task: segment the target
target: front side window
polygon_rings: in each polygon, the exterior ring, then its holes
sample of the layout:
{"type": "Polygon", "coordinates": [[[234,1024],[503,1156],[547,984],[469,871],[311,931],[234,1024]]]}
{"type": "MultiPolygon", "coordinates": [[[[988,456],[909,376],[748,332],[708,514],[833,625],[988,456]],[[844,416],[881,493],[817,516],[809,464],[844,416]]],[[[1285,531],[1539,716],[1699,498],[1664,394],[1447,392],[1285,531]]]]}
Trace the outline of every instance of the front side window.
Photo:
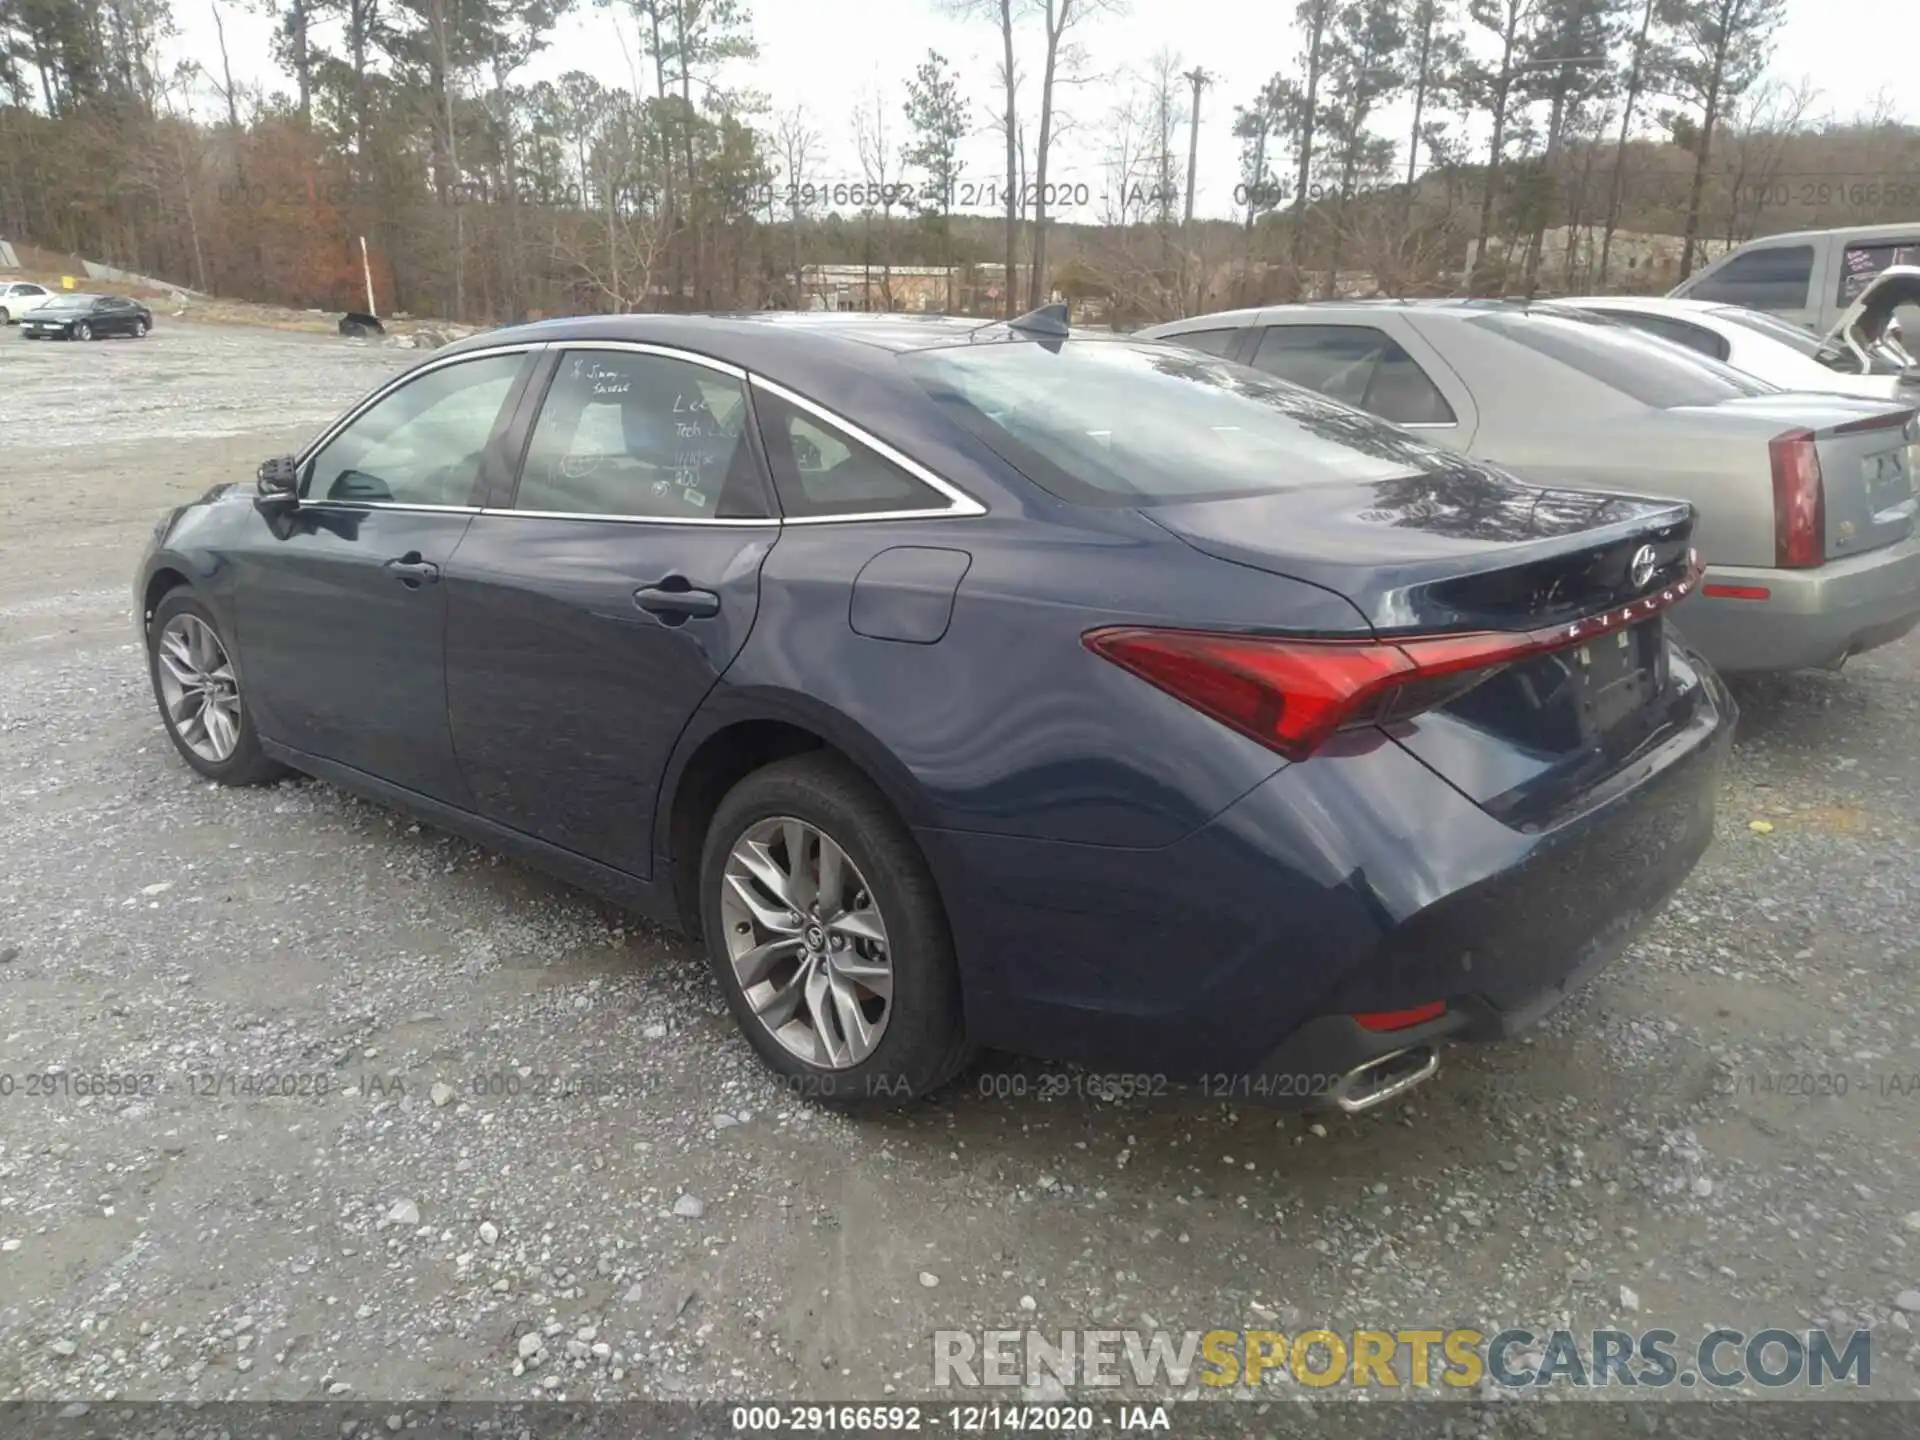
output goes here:
{"type": "Polygon", "coordinates": [[[475,359],[439,367],[406,383],[374,404],[325,445],[309,467],[301,488],[303,499],[464,507],[471,503],[486,446],[525,357],[517,353],[475,359]]]}
{"type": "Polygon", "coordinates": [[[1251,363],[1257,368],[1398,424],[1446,425],[1456,423],[1456,416],[1446,400],[1410,355],[1386,333],[1369,326],[1341,325],[1270,326],[1263,334],[1251,363]]]}
{"type": "Polygon", "coordinates": [[[1566,310],[1555,312],[1492,312],[1476,316],[1465,323],[1487,330],[1561,364],[1644,405],[1662,408],[1716,404],[1735,397],[1778,393],[1778,388],[1718,361],[1582,312],[1566,310]]]}
{"type": "Polygon", "coordinates": [[[1374,417],[1253,369],[1167,343],[1088,339],[1056,345],[1021,341],[941,347],[903,355],[900,365],[945,411],[1034,483],[1072,504],[1138,506],[1268,494],[1324,483],[1362,483],[1449,471],[1459,460],[1374,417]]]}
{"type": "Polygon", "coordinates": [[[637,352],[576,350],[564,353],[536,421],[515,499],[515,509],[550,513],[686,521],[763,516],[765,505],[756,462],[745,432],[747,412],[742,381],[729,374],[675,357],[637,352]]]}
{"type": "Polygon", "coordinates": [[[949,510],[953,502],[946,496],[866,444],[768,389],[756,391],[756,405],[783,514],[790,518],[819,518],[949,510]]]}
{"type": "Polygon", "coordinates": [[[1810,245],[1771,247],[1739,253],[1685,292],[1688,298],[1743,306],[1770,311],[1795,310],[1807,307],[1815,253],[1810,245]]]}

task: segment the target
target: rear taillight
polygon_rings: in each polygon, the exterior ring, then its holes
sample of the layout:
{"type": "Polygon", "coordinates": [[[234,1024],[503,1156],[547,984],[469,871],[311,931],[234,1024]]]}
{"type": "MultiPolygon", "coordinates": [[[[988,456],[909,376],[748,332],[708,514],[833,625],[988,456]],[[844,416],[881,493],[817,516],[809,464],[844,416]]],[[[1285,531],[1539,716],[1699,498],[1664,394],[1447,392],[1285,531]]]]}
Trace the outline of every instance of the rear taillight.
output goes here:
{"type": "Polygon", "coordinates": [[[1800,430],[1790,431],[1769,442],[1774,503],[1776,567],[1807,568],[1824,563],[1825,529],[1823,477],[1812,431],[1800,430]]]}
{"type": "Polygon", "coordinates": [[[1469,632],[1386,640],[1326,640],[1138,627],[1116,627],[1091,631],[1082,638],[1088,648],[1204,713],[1290,759],[1304,759],[1341,728],[1400,721],[1447,702],[1503,668],[1538,655],[1579,645],[1599,636],[1646,620],[1686,598],[1702,574],[1698,555],[1690,551],[1686,575],[1656,593],[1572,623],[1531,632],[1469,632]]]}

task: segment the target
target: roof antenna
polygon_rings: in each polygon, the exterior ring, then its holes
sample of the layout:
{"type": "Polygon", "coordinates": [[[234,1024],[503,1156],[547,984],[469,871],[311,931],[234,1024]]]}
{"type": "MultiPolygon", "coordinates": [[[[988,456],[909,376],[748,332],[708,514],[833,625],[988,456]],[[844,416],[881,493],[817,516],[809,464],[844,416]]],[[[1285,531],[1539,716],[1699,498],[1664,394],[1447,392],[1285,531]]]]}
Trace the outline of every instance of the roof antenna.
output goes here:
{"type": "Polygon", "coordinates": [[[1065,303],[1055,303],[1040,307],[1007,323],[1011,329],[1030,335],[1052,338],[1066,338],[1069,334],[1069,309],[1065,303]]]}

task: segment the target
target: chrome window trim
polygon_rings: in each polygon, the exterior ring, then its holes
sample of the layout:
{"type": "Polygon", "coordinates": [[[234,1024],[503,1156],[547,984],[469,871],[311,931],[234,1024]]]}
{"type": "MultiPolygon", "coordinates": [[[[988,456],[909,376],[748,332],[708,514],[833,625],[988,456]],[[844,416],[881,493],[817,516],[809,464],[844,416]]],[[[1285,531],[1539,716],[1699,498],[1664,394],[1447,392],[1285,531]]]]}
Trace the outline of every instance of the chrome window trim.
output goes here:
{"type": "Polygon", "coordinates": [[[590,339],[571,339],[546,342],[546,348],[558,351],[585,350],[609,350],[652,355],[683,361],[726,374],[744,383],[749,380],[749,373],[742,367],[699,353],[650,342],[590,339]]]}
{"type": "Polygon", "coordinates": [[[870,448],[950,500],[946,507],[877,511],[817,516],[715,517],[636,516],[587,512],[551,512],[487,506],[447,506],[388,501],[360,501],[300,498],[301,508],[365,509],[673,526],[772,527],[979,516],[989,513],[983,503],[853,422],[791,390],[732,363],[694,352],[654,343],[601,339],[514,342],[437,358],[394,377],[330,427],[298,457],[302,469],[331,441],[371,408],[406,383],[436,369],[466,361],[537,351],[602,350],[654,355],[687,362],[732,377],[746,385],[766,390],[870,448]]]}
{"type": "Polygon", "coordinates": [[[1456,429],[1460,427],[1457,420],[1448,422],[1403,422],[1399,424],[1399,428],[1410,430],[1425,430],[1456,429]]]}
{"type": "Polygon", "coordinates": [[[296,507],[302,509],[324,508],[331,509],[375,509],[401,511],[476,515],[482,512],[480,507],[466,506],[438,505],[423,503],[384,501],[359,501],[332,499],[303,500],[296,507]]]}
{"type": "Polygon", "coordinates": [[[493,517],[589,521],[634,524],[682,526],[688,525],[777,528],[782,523],[778,517],[695,517],[643,516],[590,512],[554,512],[495,507],[482,507],[473,513],[493,517]]]}
{"type": "MultiPolygon", "coordinates": [[[[368,395],[356,406],[327,429],[298,456],[298,465],[303,468],[329,443],[365,413],[404,385],[432,371],[468,361],[549,349],[549,342],[529,341],[494,346],[438,357],[425,363],[405,370],[368,395]]],[[[474,508],[470,507],[439,507],[444,508],[474,508]]],[[[367,502],[372,503],[400,503],[396,502],[367,502]]],[[[313,501],[317,504],[330,502],[313,501]]]]}
{"type": "Polygon", "coordinates": [[[816,516],[782,516],[783,525],[813,525],[882,520],[980,516],[988,513],[986,505],[856,424],[780,384],[755,374],[750,377],[751,385],[785,401],[871,449],[948,499],[949,505],[938,508],[900,509],[816,516]]]}

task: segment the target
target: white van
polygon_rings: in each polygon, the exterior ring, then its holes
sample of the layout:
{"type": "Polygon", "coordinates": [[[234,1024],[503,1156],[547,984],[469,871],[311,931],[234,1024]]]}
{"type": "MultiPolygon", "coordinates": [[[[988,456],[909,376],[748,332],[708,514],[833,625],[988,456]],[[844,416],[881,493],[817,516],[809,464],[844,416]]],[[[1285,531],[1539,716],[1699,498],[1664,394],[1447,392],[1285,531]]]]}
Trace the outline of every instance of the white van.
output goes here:
{"type": "MultiPolygon", "coordinates": [[[[1750,241],[1687,278],[1669,292],[1670,297],[1737,305],[1775,314],[1823,335],[1828,333],[1874,277],[1893,264],[1920,265],[1920,219],[1902,223],[1771,235],[1750,241]]],[[[1902,332],[1909,336],[1920,335],[1920,314],[1910,305],[1900,314],[1902,332]]]]}

